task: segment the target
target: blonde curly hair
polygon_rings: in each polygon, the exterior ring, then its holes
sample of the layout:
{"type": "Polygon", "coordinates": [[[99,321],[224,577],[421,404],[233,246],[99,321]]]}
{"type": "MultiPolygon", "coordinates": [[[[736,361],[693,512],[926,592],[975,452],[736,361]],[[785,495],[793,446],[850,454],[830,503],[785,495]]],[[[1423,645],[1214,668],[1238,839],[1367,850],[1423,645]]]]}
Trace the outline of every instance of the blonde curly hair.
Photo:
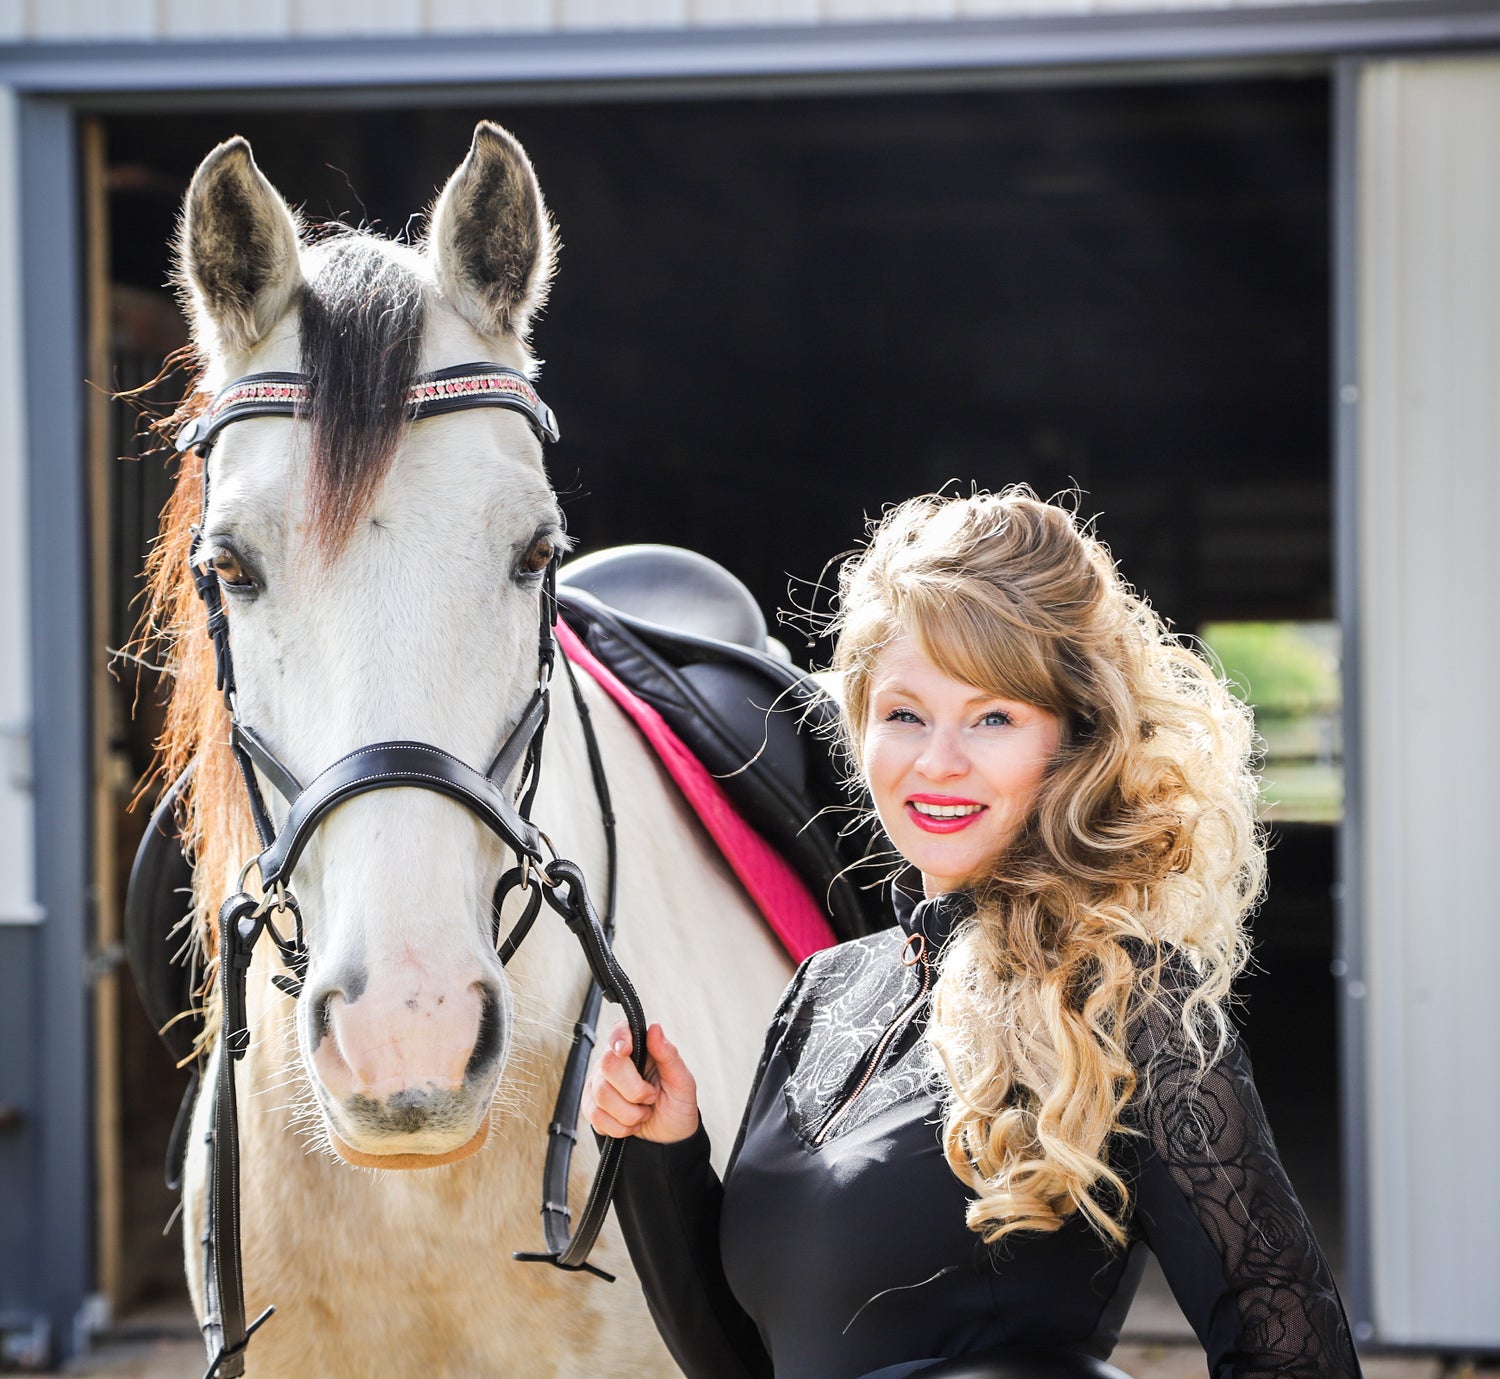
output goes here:
{"type": "Polygon", "coordinates": [[[1230,1033],[1225,1008],[1233,979],[1247,960],[1246,918],[1261,893],[1264,865],[1250,715],[1204,658],[1180,641],[1121,577],[1107,548],[1068,510],[1019,486],[965,497],[925,496],[894,507],[872,526],[870,540],[840,571],[834,665],[845,708],[843,729],[853,761],[861,765],[872,675],[883,647],[908,633],[943,673],[988,693],[1040,706],[1060,716],[1063,737],[1021,831],[967,884],[977,908],[941,953],[928,1036],[947,1074],[942,1141],[949,1166],[975,1193],[967,1224],[991,1242],[1017,1230],[1052,1231],[1077,1210],[1107,1239],[1124,1244],[1129,1188],[1108,1162],[1108,1142],[1148,1070],[1129,1058],[1129,1036],[1146,1007],[1168,999],[1161,976],[1169,955],[1180,975],[1171,994],[1172,1017],[1206,1068],[1230,1033]]]}

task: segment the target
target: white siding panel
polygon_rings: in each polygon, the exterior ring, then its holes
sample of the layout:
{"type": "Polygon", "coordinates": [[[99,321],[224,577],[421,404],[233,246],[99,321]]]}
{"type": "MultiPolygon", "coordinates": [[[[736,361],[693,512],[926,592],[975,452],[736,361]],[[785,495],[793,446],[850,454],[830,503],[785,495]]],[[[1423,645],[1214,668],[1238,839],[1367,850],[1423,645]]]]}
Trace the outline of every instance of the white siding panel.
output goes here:
{"type": "Polygon", "coordinates": [[[1491,704],[1500,675],[1500,560],[1496,535],[1500,495],[1500,59],[1374,63],[1362,76],[1359,122],[1360,504],[1362,734],[1360,806],[1364,821],[1369,1188],[1375,1322],[1382,1342],[1500,1347],[1500,1176],[1493,1171],[1500,1138],[1500,1006],[1493,983],[1500,966],[1500,892],[1491,866],[1500,836],[1500,727],[1491,704]]]}
{"type": "Polygon", "coordinates": [[[18,123],[15,93],[8,87],[0,87],[0,395],[9,400],[0,410],[0,924],[35,922],[40,916],[35,897],[33,800],[28,779],[31,731],[28,546],[26,515],[26,431],[24,405],[23,342],[18,181],[18,123]]]}
{"type": "Polygon", "coordinates": [[[1095,7],[1095,0],[959,0],[958,11],[962,17],[980,17],[1014,15],[1059,14],[1071,14],[1091,12],[1095,7]]]}
{"type": "MultiPolygon", "coordinates": [[[[311,36],[416,34],[424,29],[424,8],[422,0],[290,0],[290,25],[294,33],[311,36]]],[[[492,8],[491,27],[498,27],[494,17],[504,6],[497,5],[492,8]]]]}
{"type": "MultiPolygon", "coordinates": [[[[23,0],[27,16],[26,36],[39,39],[64,39],[99,40],[119,38],[149,38],[157,35],[157,0],[23,0]]],[[[22,0],[14,0],[18,8],[22,0]]]]}
{"type": "Polygon", "coordinates": [[[686,27],[688,19],[688,0],[556,0],[555,12],[558,26],[563,28],[607,30],[615,29],[660,28],[678,29],[686,27]]]}
{"type": "MultiPolygon", "coordinates": [[[[656,27],[675,29],[704,24],[758,24],[922,20],[954,16],[1073,14],[1112,11],[1158,11],[1242,8],[1289,3],[1320,3],[1324,0],[0,0],[0,39],[211,38],[536,31],[556,28],[608,30],[656,27]]],[[[1367,0],[1341,0],[1353,6],[1367,0]]]]}
{"type": "Polygon", "coordinates": [[[692,0],[692,19],[705,25],[716,24],[746,25],[761,24],[816,23],[821,17],[821,0],[692,0]]]}
{"type": "Polygon", "coordinates": [[[498,30],[511,31],[546,30],[555,27],[553,0],[466,0],[428,0],[425,9],[427,30],[431,32],[454,33],[484,33],[498,30]]]}
{"type": "Polygon", "coordinates": [[[286,37],[291,35],[291,0],[157,0],[161,10],[163,35],[173,38],[286,37]]]}
{"type": "Polygon", "coordinates": [[[958,0],[824,0],[824,14],[828,19],[838,21],[928,19],[951,17],[958,13],[958,0]]]}

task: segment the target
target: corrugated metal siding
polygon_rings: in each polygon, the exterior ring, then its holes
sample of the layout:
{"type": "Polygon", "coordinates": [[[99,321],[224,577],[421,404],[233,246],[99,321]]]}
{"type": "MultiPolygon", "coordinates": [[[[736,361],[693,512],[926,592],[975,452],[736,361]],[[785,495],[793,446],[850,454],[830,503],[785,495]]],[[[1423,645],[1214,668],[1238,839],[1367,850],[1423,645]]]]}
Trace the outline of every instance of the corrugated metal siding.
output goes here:
{"type": "MultiPolygon", "coordinates": [[[[292,0],[196,0],[157,0],[159,19],[153,38],[207,39],[222,37],[283,37],[294,32],[292,0]]],[[[44,6],[51,0],[35,0],[44,6]]]]}
{"type": "Polygon", "coordinates": [[[23,36],[39,39],[91,39],[103,37],[135,38],[152,37],[157,33],[157,0],[23,0],[8,0],[24,12],[23,36]]]}
{"type": "Polygon", "coordinates": [[[12,90],[0,86],[0,395],[9,400],[0,410],[0,924],[36,921],[33,798],[27,783],[31,707],[28,594],[29,590],[25,459],[26,449],[23,329],[19,291],[21,279],[18,180],[19,176],[17,103],[12,90]]]}
{"type": "Polygon", "coordinates": [[[1500,1139],[1500,891],[1491,868],[1500,829],[1500,721],[1492,705],[1499,677],[1500,571],[1496,533],[1500,482],[1500,60],[1380,62],[1364,70],[1359,105],[1360,498],[1363,732],[1361,808],[1364,816],[1368,1119],[1374,1310],[1379,1340],[1396,1343],[1500,1346],[1500,1179],[1494,1170],[1500,1139]]]}
{"type": "Polygon", "coordinates": [[[706,25],[754,25],[991,16],[1254,8],[1289,0],[498,0],[295,0],[0,0],[0,40],[208,39],[222,37],[306,37],[513,32],[582,29],[679,28],[706,25]]]}

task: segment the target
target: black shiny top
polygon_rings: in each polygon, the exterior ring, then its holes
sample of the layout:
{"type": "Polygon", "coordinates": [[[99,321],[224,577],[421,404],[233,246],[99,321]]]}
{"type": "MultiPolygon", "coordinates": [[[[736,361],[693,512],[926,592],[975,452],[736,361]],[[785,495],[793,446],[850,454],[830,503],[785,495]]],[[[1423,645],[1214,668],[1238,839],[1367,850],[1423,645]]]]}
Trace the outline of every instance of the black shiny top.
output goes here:
{"type": "Polygon", "coordinates": [[[1107,1244],[1075,1213],[1054,1233],[1018,1232],[989,1247],[964,1224],[970,1192],[949,1170],[939,1145],[941,1075],[923,1032],[932,967],[914,958],[922,934],[930,960],[972,907],[961,893],[916,903],[897,890],[900,927],[816,954],[799,968],[772,1022],[746,1116],[722,1188],[709,1163],[705,1133],[670,1147],[631,1141],[615,1201],[652,1313],[689,1379],[855,1379],[916,1373],[924,1363],[1013,1344],[1063,1347],[1103,1359],[1114,1347],[1150,1247],[1207,1353],[1213,1379],[1287,1375],[1336,1378],[1360,1373],[1330,1271],[1276,1155],[1244,1049],[1236,1040],[1203,1076],[1179,1022],[1180,998],[1192,984],[1185,961],[1166,963],[1163,997],[1131,1033],[1130,1054],[1151,1084],[1128,1108],[1132,1133],[1111,1137],[1108,1159],[1131,1187],[1126,1249],[1107,1244]]]}

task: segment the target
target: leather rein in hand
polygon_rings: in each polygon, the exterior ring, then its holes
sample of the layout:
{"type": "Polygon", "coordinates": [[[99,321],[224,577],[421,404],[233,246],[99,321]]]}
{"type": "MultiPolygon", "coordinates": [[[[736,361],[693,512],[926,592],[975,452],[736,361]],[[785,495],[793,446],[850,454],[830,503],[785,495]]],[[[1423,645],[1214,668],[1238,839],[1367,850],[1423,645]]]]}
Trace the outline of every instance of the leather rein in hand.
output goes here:
{"type": "MultiPolygon", "coordinates": [[[[245,983],[257,941],[267,932],[291,974],[276,973],[271,981],[294,999],[301,994],[309,962],[301,916],[289,883],[303,850],[323,819],[340,804],[362,793],[389,788],[425,788],[454,799],[475,814],[516,855],[517,863],[500,878],[493,900],[496,948],[503,965],[513,956],[546,901],[580,940],[592,973],[549,1128],[542,1210],[546,1251],[516,1253],[514,1258],[612,1278],[586,1260],[606,1217],[626,1140],[607,1138],[576,1231],[569,1231],[568,1174],[594,1029],[605,996],[623,1008],[632,1034],[634,1064],[644,1073],[646,1030],[639,998],[611,952],[617,879],[615,821],[593,724],[570,663],[562,658],[579,714],[606,835],[608,870],[604,919],[595,911],[580,867],[557,854],[529,817],[540,781],[542,743],[550,709],[550,681],[556,661],[556,555],[544,572],[540,601],[537,688],[487,769],[482,772],[434,745],[404,740],[369,744],[339,758],[304,786],[239,714],[227,618],[218,577],[211,567],[190,564],[190,573],[207,611],[217,682],[231,719],[230,747],[242,777],[261,850],[240,872],[238,889],[218,909],[217,934],[223,1009],[211,1125],[206,1219],[203,1331],[210,1361],[204,1379],[235,1379],[244,1374],[248,1337],[274,1313],[274,1306],[246,1324],[240,1233],[238,1117],[234,1065],[250,1047],[245,983]],[[503,941],[499,935],[501,906],[517,888],[529,893],[523,912],[503,941]],[[257,769],[287,802],[285,823],[277,830],[262,795],[257,769]],[[246,893],[243,885],[253,867],[260,875],[260,898],[246,893]],[[519,766],[521,775],[513,800],[505,785],[519,766]]],[[[408,420],[476,407],[499,407],[521,413],[543,443],[559,439],[555,419],[523,373],[485,361],[421,375],[408,392],[408,420]]],[[[178,454],[195,448],[203,461],[203,520],[208,512],[208,456],[218,433],[235,421],[265,416],[297,417],[311,394],[305,375],[278,372],[247,375],[229,384],[174,439],[178,454]]]]}

